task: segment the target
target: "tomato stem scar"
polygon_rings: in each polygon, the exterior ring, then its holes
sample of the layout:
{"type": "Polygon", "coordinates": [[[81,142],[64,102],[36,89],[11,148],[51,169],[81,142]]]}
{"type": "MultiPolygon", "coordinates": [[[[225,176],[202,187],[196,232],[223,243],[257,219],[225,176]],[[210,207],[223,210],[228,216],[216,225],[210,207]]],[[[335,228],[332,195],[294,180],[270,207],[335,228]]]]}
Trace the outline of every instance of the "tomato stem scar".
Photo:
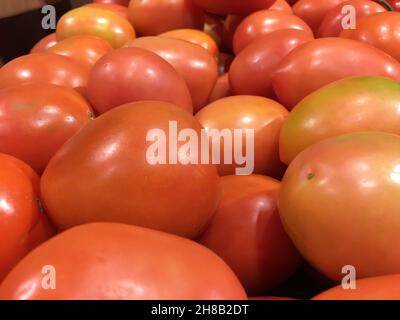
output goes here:
{"type": "Polygon", "coordinates": [[[309,173],[308,172],[307,179],[309,180],[313,179],[315,177],[315,173],[311,173],[313,172],[309,173]]]}

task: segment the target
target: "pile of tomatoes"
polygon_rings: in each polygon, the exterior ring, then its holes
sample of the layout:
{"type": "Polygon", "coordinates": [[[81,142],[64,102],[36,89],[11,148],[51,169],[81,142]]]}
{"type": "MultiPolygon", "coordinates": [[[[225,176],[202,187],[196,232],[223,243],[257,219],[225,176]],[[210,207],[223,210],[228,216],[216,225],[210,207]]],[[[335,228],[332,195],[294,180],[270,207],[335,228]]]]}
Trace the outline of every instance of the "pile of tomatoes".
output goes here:
{"type": "MultiPolygon", "coordinates": [[[[400,172],[400,15],[398,1],[344,0],[130,0],[99,0],[66,13],[59,21],[56,32],[37,43],[30,53],[9,62],[0,69],[0,299],[266,299],[281,297],[327,299],[400,299],[400,172]],[[189,129],[200,136],[204,130],[254,130],[253,145],[240,135],[239,152],[254,148],[254,169],[251,175],[235,175],[240,161],[192,163],[184,151],[176,155],[182,160],[173,164],[149,162],[149,132],[154,129],[169,133],[173,121],[179,132],[189,129]],[[284,289],[293,286],[297,279],[297,292],[317,283],[318,291],[297,296],[284,289]]],[[[186,139],[164,141],[169,148],[174,143],[185,150],[186,139]]],[[[221,139],[217,152],[224,160],[226,140],[221,139]]]]}

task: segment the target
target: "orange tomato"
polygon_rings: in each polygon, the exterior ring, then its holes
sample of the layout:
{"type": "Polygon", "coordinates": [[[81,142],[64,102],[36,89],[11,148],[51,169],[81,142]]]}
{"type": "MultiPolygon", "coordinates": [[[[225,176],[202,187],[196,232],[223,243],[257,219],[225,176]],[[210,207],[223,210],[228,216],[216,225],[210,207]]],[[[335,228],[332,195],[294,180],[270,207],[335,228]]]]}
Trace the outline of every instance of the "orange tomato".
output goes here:
{"type": "Polygon", "coordinates": [[[129,12],[127,6],[122,5],[118,4],[108,3],[91,3],[84,6],[93,8],[104,9],[109,10],[117,14],[123,18],[126,19],[130,18],[129,17],[129,12]]]}
{"type": "Polygon", "coordinates": [[[33,48],[31,49],[30,53],[41,53],[46,52],[46,51],[57,43],[56,34],[57,33],[53,33],[43,38],[35,44],[33,48]]]}
{"type": "Polygon", "coordinates": [[[226,73],[219,77],[210,96],[209,100],[209,104],[217,100],[233,95],[230,87],[228,74],[226,73]]]}

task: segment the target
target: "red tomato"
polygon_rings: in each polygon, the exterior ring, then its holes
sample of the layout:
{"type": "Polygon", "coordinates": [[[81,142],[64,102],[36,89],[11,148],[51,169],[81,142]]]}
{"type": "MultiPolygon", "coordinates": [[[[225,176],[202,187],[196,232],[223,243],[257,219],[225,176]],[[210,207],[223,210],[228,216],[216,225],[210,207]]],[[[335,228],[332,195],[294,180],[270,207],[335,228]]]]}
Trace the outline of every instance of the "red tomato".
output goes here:
{"type": "Polygon", "coordinates": [[[274,0],[214,0],[193,0],[198,6],[202,7],[205,11],[213,13],[222,14],[233,14],[246,15],[256,11],[268,8],[276,1],[274,0]]]}
{"type": "Polygon", "coordinates": [[[400,274],[390,275],[357,280],[356,285],[356,289],[348,290],[343,289],[341,285],[328,290],[320,294],[313,298],[315,300],[400,300],[400,293],[399,289],[400,285],[400,274]]]}
{"type": "Polygon", "coordinates": [[[246,299],[246,294],[236,277],[226,264],[216,255],[209,250],[191,241],[164,233],[142,228],[120,224],[104,223],[95,223],[74,228],[55,237],[38,248],[18,265],[9,275],[0,287],[0,299],[49,300],[95,300],[122,299],[137,300],[160,299],[246,299]],[[43,267],[50,264],[54,267],[56,289],[50,291],[43,288],[43,267]]]}
{"type": "Polygon", "coordinates": [[[295,49],[286,56],[272,76],[272,84],[280,102],[286,107],[291,109],[307,95],[327,84],[347,77],[369,75],[385,76],[396,80],[400,80],[400,64],[394,59],[382,51],[369,45],[353,40],[337,38],[322,38],[307,43],[295,49]]]}
{"type": "Polygon", "coordinates": [[[131,0],[129,7],[129,17],[131,22],[139,34],[143,36],[155,36],[161,33],[176,29],[189,28],[202,30],[204,25],[205,18],[204,11],[194,4],[193,0],[148,0],[144,1],[140,0],[131,0]]]}
{"type": "Polygon", "coordinates": [[[389,10],[394,11],[400,11],[400,1],[398,0],[376,0],[374,1],[378,2],[384,6],[389,10]]]}
{"type": "Polygon", "coordinates": [[[128,6],[130,1],[131,0],[93,0],[93,3],[110,4],[115,4],[124,6],[128,6]]]}
{"type": "Polygon", "coordinates": [[[346,38],[348,38],[364,42],[378,48],[387,53],[399,61],[400,61],[400,35],[399,31],[400,27],[400,12],[383,12],[366,17],[358,22],[356,29],[343,30],[340,36],[346,38]]]}
{"type": "Polygon", "coordinates": [[[276,0],[271,7],[266,7],[266,9],[273,10],[281,11],[285,11],[289,13],[293,13],[293,11],[291,7],[288,3],[287,1],[283,0],[276,0]]]}
{"type": "MultiPolygon", "coordinates": [[[[254,173],[259,174],[268,175],[274,177],[281,177],[283,166],[279,159],[278,143],[279,135],[282,125],[288,114],[287,110],[283,106],[276,102],[267,98],[252,96],[233,96],[218,100],[210,104],[197,113],[196,117],[204,128],[221,130],[230,129],[231,134],[234,129],[247,129],[254,130],[254,173]]],[[[221,162],[218,166],[219,175],[230,175],[235,174],[237,168],[245,167],[245,165],[237,163],[232,155],[232,164],[227,163],[227,159],[224,158],[225,151],[229,153],[230,146],[225,144],[225,139],[221,139],[220,150],[220,158],[221,162]]],[[[245,137],[243,136],[242,145],[242,155],[246,154],[251,155],[250,144],[248,147],[245,137]]],[[[234,150],[231,150],[233,155],[234,150]]]]}
{"type": "Polygon", "coordinates": [[[50,224],[46,217],[40,212],[37,193],[38,189],[39,177],[35,174],[31,168],[21,161],[8,155],[0,154],[0,240],[1,244],[0,249],[0,283],[11,269],[30,251],[39,244],[52,236],[56,232],[50,224]]]}
{"type": "Polygon", "coordinates": [[[218,79],[211,94],[209,99],[209,103],[211,103],[217,100],[233,95],[230,87],[228,73],[221,75],[218,79]]]}
{"type": "Polygon", "coordinates": [[[346,11],[343,13],[344,6],[351,6],[355,8],[357,28],[358,26],[358,21],[362,18],[380,12],[384,12],[387,10],[377,3],[373,1],[367,0],[350,0],[340,4],[333,9],[328,12],[321,23],[318,30],[318,37],[338,37],[340,33],[343,29],[342,24],[343,19],[350,14],[346,11]]]}
{"type": "Polygon", "coordinates": [[[47,50],[50,52],[69,57],[77,62],[84,64],[86,67],[90,68],[103,56],[107,53],[113,50],[113,49],[109,43],[101,38],[90,36],[80,35],[82,36],[74,36],[61,41],[56,44],[47,50]]]}
{"type": "Polygon", "coordinates": [[[270,33],[255,40],[245,48],[237,55],[232,64],[229,71],[229,78],[232,89],[235,94],[252,95],[263,96],[273,98],[274,94],[271,81],[271,75],[276,69],[284,57],[291,51],[300,45],[309,41],[313,40],[312,35],[304,31],[291,29],[284,29],[270,33]]]}
{"type": "Polygon", "coordinates": [[[80,35],[90,35],[99,37],[109,42],[113,48],[120,48],[127,42],[134,39],[136,36],[134,29],[130,23],[119,15],[109,10],[84,6],[70,11],[63,15],[57,25],[57,39],[60,41],[73,36],[80,35]]]}
{"type": "Polygon", "coordinates": [[[53,33],[43,38],[38,42],[37,42],[31,50],[30,53],[41,53],[46,52],[46,51],[57,43],[56,34],[57,33],[53,33]]]}
{"type": "Polygon", "coordinates": [[[200,239],[200,243],[217,253],[232,269],[236,274],[249,295],[255,295],[264,293],[288,279],[301,264],[301,258],[282,226],[277,208],[277,200],[280,187],[280,182],[268,177],[253,175],[248,176],[226,176],[221,178],[222,196],[220,205],[210,225],[200,239]]]}
{"type": "Polygon", "coordinates": [[[233,48],[233,39],[235,31],[244,19],[245,17],[237,15],[228,15],[225,20],[224,22],[222,34],[222,40],[223,46],[231,51],[233,48]]]}
{"type": "Polygon", "coordinates": [[[387,133],[370,132],[366,133],[354,133],[328,139],[313,145],[302,152],[293,160],[283,178],[279,204],[279,209],[284,226],[302,255],[320,272],[332,279],[339,280],[343,279],[342,268],[347,265],[355,266],[358,278],[398,273],[400,269],[400,256],[398,250],[400,221],[399,217],[400,207],[400,136],[387,133]]]}
{"type": "Polygon", "coordinates": [[[263,10],[253,14],[244,19],[237,28],[234,34],[233,43],[234,52],[237,54],[253,41],[263,35],[265,35],[281,29],[295,29],[305,31],[311,36],[314,36],[311,30],[305,22],[296,16],[286,12],[270,10],[263,10]]]}
{"type": "MultiPolygon", "coordinates": [[[[184,129],[193,129],[200,136],[201,127],[194,117],[179,108],[168,103],[152,101],[129,104],[110,111],[88,124],[66,143],[52,159],[42,177],[41,188],[44,203],[51,217],[58,227],[65,229],[80,224],[105,221],[132,224],[160,230],[192,238],[196,237],[203,231],[216,209],[219,201],[219,180],[215,166],[210,164],[153,164],[149,160],[152,155],[148,147],[154,147],[155,142],[149,141],[149,131],[153,129],[164,130],[170,139],[174,139],[173,131],[169,131],[170,121],[177,121],[178,132],[184,129]]],[[[179,153],[180,160],[189,161],[187,153],[179,153]]],[[[177,142],[179,152],[185,142],[177,142]]]]}
{"type": "Polygon", "coordinates": [[[127,6],[123,5],[108,3],[91,3],[84,6],[86,7],[90,7],[94,8],[110,10],[119,15],[125,19],[128,19],[129,17],[129,12],[127,6]]]}
{"type": "Polygon", "coordinates": [[[29,82],[36,82],[49,83],[71,88],[79,88],[86,87],[89,70],[87,67],[76,62],[70,58],[51,53],[36,53],[22,56],[9,62],[0,69],[0,89],[7,87],[29,82]]]}
{"type": "Polygon", "coordinates": [[[191,113],[193,112],[191,99],[189,90],[184,80],[172,66],[164,60],[152,52],[138,48],[123,48],[111,52],[102,57],[94,66],[90,75],[88,83],[88,97],[95,110],[100,114],[120,105],[131,102],[143,100],[156,100],[170,102],[177,105],[191,113]]]}
{"type": "Polygon", "coordinates": [[[9,154],[19,158],[31,166],[37,173],[41,174],[50,159],[65,142],[90,120],[91,110],[87,102],[74,90],[50,84],[32,83],[7,88],[0,91],[0,141],[0,152],[9,154]]]}
{"type": "MultiPolygon", "coordinates": [[[[218,68],[216,59],[207,52],[197,45],[182,40],[159,37],[143,37],[129,43],[128,46],[137,47],[151,51],[155,53],[172,65],[185,80],[191,94],[194,110],[196,112],[206,105],[215,84],[218,78],[218,68]]],[[[177,85],[171,82],[171,85],[175,86],[177,85]]]]}

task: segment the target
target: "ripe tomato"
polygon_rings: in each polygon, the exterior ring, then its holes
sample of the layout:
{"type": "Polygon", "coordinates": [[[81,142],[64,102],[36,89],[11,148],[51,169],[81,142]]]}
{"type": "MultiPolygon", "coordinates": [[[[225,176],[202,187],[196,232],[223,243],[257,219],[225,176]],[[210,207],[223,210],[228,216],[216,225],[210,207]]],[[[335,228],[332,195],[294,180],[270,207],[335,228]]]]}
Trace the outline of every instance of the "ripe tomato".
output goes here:
{"type": "Polygon", "coordinates": [[[56,232],[45,216],[40,212],[37,193],[38,189],[39,177],[35,174],[31,168],[21,161],[9,155],[0,154],[0,240],[1,244],[0,249],[0,283],[11,269],[30,251],[39,244],[52,236],[56,232]]]}
{"type": "Polygon", "coordinates": [[[279,204],[279,209],[284,226],[302,255],[318,270],[330,278],[336,280],[343,279],[342,268],[347,265],[355,266],[358,278],[398,273],[400,269],[400,256],[397,249],[400,238],[399,230],[400,226],[399,214],[400,210],[400,136],[388,133],[366,132],[333,137],[313,145],[302,152],[293,160],[283,178],[279,204]]]}
{"type": "Polygon", "coordinates": [[[281,11],[284,11],[289,13],[293,13],[293,11],[291,7],[288,3],[287,1],[283,0],[276,0],[270,7],[266,7],[265,9],[281,11]]]}
{"type": "MultiPolygon", "coordinates": [[[[280,178],[283,170],[283,166],[279,159],[278,143],[279,139],[279,135],[282,125],[288,114],[288,111],[283,106],[276,102],[267,98],[252,96],[233,96],[218,100],[210,104],[197,113],[196,117],[204,128],[221,130],[230,129],[231,134],[234,129],[244,129],[254,130],[254,173],[280,178]]],[[[228,154],[231,146],[225,144],[225,139],[221,139],[220,150],[220,158],[221,162],[218,166],[219,175],[230,175],[235,174],[235,169],[246,166],[238,163],[234,157],[230,165],[224,155],[226,151],[228,154]]],[[[246,139],[243,133],[241,154],[245,157],[246,153],[251,156],[251,145],[247,145],[246,139]]],[[[235,150],[230,151],[233,154],[235,150]]]]}
{"type": "MultiPolygon", "coordinates": [[[[142,48],[154,52],[174,67],[177,72],[184,78],[189,89],[193,103],[194,111],[196,112],[206,105],[218,77],[218,66],[215,58],[197,45],[182,40],[159,37],[143,37],[131,42],[127,46],[142,48]]],[[[174,87],[177,84],[171,83],[174,87]]]]}
{"type": "Polygon", "coordinates": [[[233,95],[232,92],[229,82],[229,80],[228,73],[221,75],[218,79],[211,94],[209,99],[209,103],[211,103],[217,100],[233,95]]]}
{"type": "Polygon", "coordinates": [[[330,83],[348,77],[353,76],[372,75],[385,76],[396,80],[400,80],[400,64],[394,59],[382,51],[369,45],[353,40],[337,38],[323,38],[311,41],[296,48],[285,57],[272,76],[272,84],[280,102],[286,107],[291,109],[306,96],[316,90],[330,83]]]}
{"type": "Polygon", "coordinates": [[[202,30],[204,25],[205,18],[204,11],[194,4],[193,0],[149,0],[145,1],[139,0],[131,0],[129,7],[129,17],[131,22],[137,31],[141,36],[155,36],[165,32],[170,31],[175,29],[190,28],[202,30]]]}
{"type": "Polygon", "coordinates": [[[109,10],[84,6],[70,11],[63,15],[57,25],[57,39],[60,41],[73,36],[80,35],[90,35],[99,37],[109,42],[113,48],[120,48],[127,42],[135,38],[136,37],[134,29],[130,23],[119,15],[109,10]]]}
{"type": "Polygon", "coordinates": [[[342,22],[345,17],[348,16],[348,12],[343,13],[343,8],[346,6],[351,6],[355,8],[356,18],[356,24],[362,18],[377,13],[386,11],[386,9],[377,3],[373,1],[369,0],[350,0],[340,4],[333,9],[330,10],[326,15],[320,25],[317,33],[319,37],[338,37],[343,29],[342,22]]]}
{"type": "Polygon", "coordinates": [[[50,159],[62,145],[66,141],[90,120],[91,110],[87,102],[74,90],[50,84],[30,83],[7,88],[0,91],[0,141],[0,152],[9,154],[21,159],[31,166],[37,173],[41,174],[50,159]]]}
{"type": "Polygon", "coordinates": [[[131,102],[142,100],[159,100],[173,103],[177,105],[191,113],[193,112],[191,99],[189,90],[184,80],[172,66],[164,60],[152,52],[138,48],[122,48],[111,52],[102,57],[94,66],[90,75],[88,83],[88,97],[95,110],[100,114],[120,105],[131,102]]]}
{"type": "Polygon", "coordinates": [[[86,67],[90,68],[103,56],[107,53],[113,50],[113,49],[109,43],[101,38],[90,36],[80,35],[82,36],[74,36],[61,41],[56,44],[52,47],[47,50],[50,52],[69,57],[79,63],[83,63],[86,67]]]}
{"type": "Polygon", "coordinates": [[[125,299],[133,300],[154,299],[246,299],[246,295],[236,276],[220,258],[209,250],[194,242],[164,233],[142,228],[120,224],[104,223],[96,223],[77,227],[60,234],[39,247],[13,270],[0,287],[0,299],[64,300],[125,299]],[[54,267],[56,288],[52,290],[43,289],[43,266],[50,264],[54,267]]]}
{"type": "MultiPolygon", "coordinates": [[[[58,227],[65,229],[80,224],[103,221],[119,222],[152,228],[192,238],[198,236],[203,230],[215,211],[219,201],[219,180],[215,166],[210,164],[152,164],[150,147],[154,147],[149,131],[153,129],[163,130],[170,139],[174,139],[173,129],[169,130],[170,121],[177,121],[178,132],[184,129],[193,129],[200,136],[201,126],[190,114],[167,102],[140,102],[119,107],[107,113],[88,124],[66,143],[52,159],[42,177],[41,188],[44,203],[51,217],[58,227]]],[[[187,162],[189,155],[180,153],[180,159],[187,162]]],[[[186,141],[178,141],[178,151],[186,141]]]]}
{"type": "Polygon", "coordinates": [[[256,295],[265,293],[289,278],[301,264],[301,258],[282,226],[277,208],[277,200],[280,187],[280,182],[268,177],[253,175],[248,176],[226,176],[221,178],[222,196],[220,205],[214,217],[206,231],[199,242],[217,253],[232,269],[236,274],[249,295],[256,295]]]}
{"type": "Polygon", "coordinates": [[[104,9],[109,10],[117,14],[123,18],[125,19],[129,19],[129,12],[127,6],[117,4],[107,3],[91,3],[84,6],[93,8],[104,9]]]}
{"type": "Polygon", "coordinates": [[[51,53],[36,53],[22,56],[9,62],[0,69],[0,89],[10,86],[31,82],[36,82],[49,83],[71,88],[82,88],[87,86],[87,81],[89,70],[87,67],[76,62],[70,58],[51,53]]]}
{"type": "Polygon", "coordinates": [[[283,29],[271,33],[256,39],[239,53],[234,60],[229,71],[230,82],[232,89],[235,94],[252,95],[263,96],[273,98],[274,94],[271,81],[271,75],[285,56],[291,51],[300,45],[309,41],[313,40],[312,35],[304,31],[292,29],[283,29]]]}
{"type": "Polygon", "coordinates": [[[43,38],[35,44],[33,48],[31,49],[30,53],[41,53],[46,52],[46,51],[57,43],[56,34],[57,33],[53,33],[43,38]]]}
{"type": "Polygon", "coordinates": [[[281,29],[294,29],[301,30],[308,33],[312,38],[313,34],[312,31],[304,21],[294,15],[286,12],[270,10],[265,10],[256,12],[244,19],[237,28],[234,34],[233,41],[233,48],[235,53],[237,54],[241,51],[253,41],[263,35],[265,35],[281,29]]]}
{"type": "Polygon", "coordinates": [[[276,1],[274,0],[220,0],[193,0],[198,6],[202,7],[205,11],[218,14],[233,14],[246,15],[256,11],[268,8],[276,1]]]}
{"type": "Polygon", "coordinates": [[[115,4],[124,6],[128,6],[130,1],[131,0],[93,0],[93,3],[108,4],[115,4]]]}

